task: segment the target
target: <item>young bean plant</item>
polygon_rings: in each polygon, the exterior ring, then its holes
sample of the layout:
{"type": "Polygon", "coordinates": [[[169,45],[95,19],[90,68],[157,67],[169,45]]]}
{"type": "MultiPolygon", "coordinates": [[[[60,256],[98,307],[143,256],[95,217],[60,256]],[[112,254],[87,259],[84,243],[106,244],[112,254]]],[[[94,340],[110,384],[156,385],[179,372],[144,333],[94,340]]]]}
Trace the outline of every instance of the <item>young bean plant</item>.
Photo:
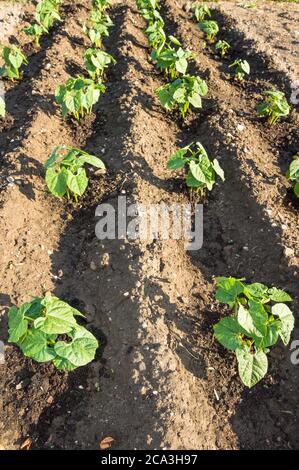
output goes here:
{"type": "Polygon", "coordinates": [[[172,155],[167,164],[168,169],[175,170],[185,168],[187,169],[186,178],[186,184],[189,189],[197,192],[201,195],[203,195],[206,189],[211,192],[216,181],[216,174],[224,181],[224,173],[217,159],[210,161],[207,153],[201,143],[197,142],[195,144],[191,144],[179,150],[172,155]]]}
{"type": "Polygon", "coordinates": [[[185,117],[190,105],[196,108],[202,108],[202,101],[201,97],[206,95],[209,90],[205,81],[196,76],[187,75],[177,79],[173,82],[165,85],[157,89],[156,92],[162,105],[167,111],[171,111],[175,109],[179,110],[183,118],[185,117]]]}
{"type": "Polygon", "coordinates": [[[207,18],[205,17],[211,17],[211,12],[208,6],[200,3],[198,2],[194,2],[191,6],[191,10],[193,13],[198,23],[199,22],[203,21],[207,18]]]}
{"type": "Polygon", "coordinates": [[[106,68],[111,64],[116,64],[116,60],[109,54],[99,49],[94,49],[90,48],[86,50],[84,57],[85,59],[85,66],[90,76],[94,80],[98,80],[103,74],[106,68]]]}
{"type": "Polygon", "coordinates": [[[36,45],[39,46],[41,36],[48,33],[50,28],[58,21],[61,21],[61,17],[59,12],[59,8],[61,1],[57,0],[43,0],[37,5],[36,12],[35,16],[36,22],[28,27],[22,29],[22,31],[29,36],[33,36],[35,39],[36,45]]]}
{"type": "Polygon", "coordinates": [[[106,14],[105,19],[98,23],[94,23],[84,24],[83,26],[83,30],[84,34],[88,37],[91,42],[95,47],[100,48],[102,44],[102,41],[103,37],[109,37],[109,29],[113,24],[110,19],[108,20],[109,17],[106,14]]]}
{"type": "Polygon", "coordinates": [[[198,23],[199,28],[205,33],[206,37],[209,42],[213,42],[215,38],[219,31],[219,27],[217,22],[212,20],[206,20],[198,23]]]}
{"type": "Polygon", "coordinates": [[[180,74],[185,75],[188,67],[188,59],[194,55],[190,50],[185,50],[181,47],[181,43],[173,36],[168,36],[169,41],[164,45],[158,49],[153,50],[151,56],[152,60],[156,63],[157,68],[165,72],[168,77],[172,80],[180,74]],[[178,46],[178,48],[173,47],[173,45],[178,46]]]}
{"type": "Polygon", "coordinates": [[[225,57],[225,56],[230,48],[231,47],[229,43],[224,40],[220,40],[215,44],[215,48],[216,52],[220,52],[220,54],[222,58],[225,57]]]}
{"type": "Polygon", "coordinates": [[[58,2],[54,0],[43,0],[37,4],[36,11],[36,22],[40,25],[44,27],[47,31],[52,28],[57,21],[61,21],[61,17],[59,11],[59,6],[61,2],[58,2]]]}
{"type": "Polygon", "coordinates": [[[112,3],[111,0],[92,0],[92,4],[94,8],[98,8],[100,11],[104,11],[111,7],[112,3]]]}
{"type": "Polygon", "coordinates": [[[63,119],[69,114],[73,115],[78,122],[87,114],[91,113],[93,105],[98,101],[101,94],[105,92],[106,88],[100,80],[96,83],[91,79],[88,79],[81,77],[74,78],[70,77],[67,81],[65,85],[58,86],[55,93],[56,101],[61,107],[63,119]]]}
{"type": "Polygon", "coordinates": [[[40,46],[40,40],[43,35],[48,33],[49,31],[43,26],[37,23],[34,23],[34,24],[24,28],[22,30],[26,35],[31,36],[35,38],[35,42],[37,46],[40,46]]]}
{"type": "Polygon", "coordinates": [[[105,166],[101,159],[76,148],[65,146],[57,146],[49,157],[44,166],[46,170],[45,180],[49,190],[56,197],[61,198],[66,195],[69,200],[72,194],[78,203],[78,197],[83,195],[88,185],[88,178],[84,167],[85,163],[91,165],[99,169],[104,170],[105,166]]]}
{"type": "Polygon", "coordinates": [[[19,70],[22,64],[28,65],[28,62],[25,56],[22,52],[17,46],[13,45],[14,46],[8,47],[4,46],[2,50],[2,57],[4,61],[4,65],[0,69],[0,77],[6,77],[12,81],[20,79],[20,72],[19,70]]]}
{"type": "Polygon", "coordinates": [[[166,35],[164,29],[164,21],[162,22],[158,20],[157,19],[154,23],[150,24],[146,30],[145,31],[147,35],[148,40],[150,47],[156,50],[162,50],[163,47],[166,41],[166,35]]]}
{"type": "Polygon", "coordinates": [[[289,167],[288,171],[286,175],[287,179],[294,182],[294,187],[293,189],[295,194],[298,199],[299,197],[299,152],[295,155],[293,160],[289,167]]]}
{"type": "Polygon", "coordinates": [[[238,59],[233,62],[233,63],[228,66],[231,67],[235,67],[234,72],[234,76],[235,80],[242,81],[245,77],[245,76],[250,74],[250,67],[249,63],[245,60],[238,59]]]}
{"type": "Polygon", "coordinates": [[[54,296],[48,295],[43,298],[34,298],[29,302],[22,305],[18,308],[15,306],[11,307],[8,314],[9,336],[8,341],[17,345],[21,350],[25,356],[30,358],[39,363],[52,362],[57,369],[68,371],[72,371],[78,367],[86,365],[94,359],[96,351],[99,345],[97,339],[85,328],[77,323],[76,317],[84,317],[84,315],[72,307],[67,303],[54,296]]]}
{"type": "Polygon", "coordinates": [[[242,381],[247,387],[251,387],[258,383],[266,374],[268,369],[267,354],[280,338],[285,346],[289,343],[291,333],[294,327],[294,316],[285,302],[289,302],[293,299],[286,292],[275,287],[270,288],[260,283],[246,284],[243,279],[221,277],[216,279],[217,284],[216,299],[220,302],[227,305],[232,311],[232,315],[221,319],[214,327],[214,334],[217,340],[227,349],[235,352],[238,364],[239,375],[242,381]]]}
{"type": "Polygon", "coordinates": [[[273,124],[277,122],[279,118],[287,116],[290,112],[290,106],[287,101],[283,92],[278,91],[274,90],[268,90],[263,92],[266,97],[265,101],[258,105],[257,110],[259,117],[267,117],[270,124],[273,124]]]}

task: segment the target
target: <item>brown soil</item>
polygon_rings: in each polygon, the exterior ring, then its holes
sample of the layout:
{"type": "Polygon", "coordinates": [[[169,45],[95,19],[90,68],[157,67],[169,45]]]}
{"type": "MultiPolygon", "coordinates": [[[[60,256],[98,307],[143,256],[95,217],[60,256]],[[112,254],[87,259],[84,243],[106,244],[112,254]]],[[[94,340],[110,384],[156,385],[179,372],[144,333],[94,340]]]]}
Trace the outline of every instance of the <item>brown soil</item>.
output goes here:
{"type": "MultiPolygon", "coordinates": [[[[87,313],[87,325],[102,343],[95,362],[70,374],[58,372],[50,365],[42,366],[24,358],[15,346],[6,345],[6,364],[1,366],[0,445],[8,449],[16,449],[30,436],[33,448],[93,449],[104,436],[114,436],[116,449],[277,449],[296,449],[299,445],[297,392],[299,369],[291,364],[288,350],[278,346],[270,355],[270,370],[265,380],[249,391],[242,386],[238,377],[234,358],[213,339],[212,326],[225,312],[214,299],[214,275],[234,275],[284,288],[296,298],[298,283],[298,210],[284,176],[291,158],[299,149],[298,114],[295,109],[286,120],[272,128],[256,118],[255,107],[261,96],[261,90],[277,86],[291,96],[290,79],[252,44],[242,43],[239,31],[226,21],[220,10],[215,13],[222,26],[220,37],[228,37],[233,46],[227,59],[220,62],[209,47],[202,49],[202,35],[188,13],[175,1],[165,0],[161,13],[165,19],[167,32],[175,35],[196,52],[196,60],[190,69],[209,81],[209,93],[200,112],[190,113],[184,125],[176,112],[167,116],[157,101],[153,91],[165,81],[150,62],[143,22],[132,0],[123,3],[115,2],[111,12],[115,25],[104,47],[117,58],[117,65],[110,69],[106,79],[108,88],[92,115],[79,126],[70,120],[63,122],[52,98],[56,85],[81,69],[83,53],[87,46],[81,27],[91,2],[84,0],[80,2],[65,1],[67,21],[54,29],[37,52],[31,45],[24,46],[31,60],[20,83],[6,86],[7,116],[0,135],[1,239],[1,297],[0,338],[7,338],[7,309],[12,304],[21,304],[32,296],[51,291],[87,313]],[[98,241],[94,234],[94,209],[103,200],[117,205],[117,195],[126,194],[129,200],[144,203],[189,201],[180,176],[174,178],[166,169],[167,158],[176,148],[195,140],[201,141],[210,154],[219,158],[226,174],[226,182],[217,186],[204,202],[204,246],[197,253],[186,252],[182,241],[98,241]],[[91,174],[91,185],[82,202],[75,208],[55,200],[45,189],[42,164],[56,144],[71,144],[102,156],[108,167],[108,174],[100,179],[91,174]],[[250,79],[242,84],[232,81],[228,66],[240,54],[250,56],[252,71],[250,79]]],[[[23,45],[28,41],[19,33],[15,37],[23,45]]],[[[298,337],[298,325],[292,337],[298,337]]],[[[294,301],[295,312],[299,301],[294,301]]]]}

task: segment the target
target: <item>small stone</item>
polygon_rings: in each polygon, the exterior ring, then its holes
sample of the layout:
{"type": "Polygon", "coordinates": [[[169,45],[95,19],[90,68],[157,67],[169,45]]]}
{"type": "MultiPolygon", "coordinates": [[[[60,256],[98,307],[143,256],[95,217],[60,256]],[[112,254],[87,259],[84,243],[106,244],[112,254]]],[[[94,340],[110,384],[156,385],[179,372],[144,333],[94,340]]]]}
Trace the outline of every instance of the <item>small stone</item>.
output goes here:
{"type": "Polygon", "coordinates": [[[52,404],[54,400],[53,396],[49,396],[46,401],[47,401],[48,404],[52,404]]]}
{"type": "Polygon", "coordinates": [[[284,250],[284,252],[285,256],[289,257],[294,255],[294,250],[292,248],[286,247],[284,250]]]}
{"type": "Polygon", "coordinates": [[[51,66],[52,67],[51,63],[47,63],[44,68],[46,70],[50,70],[51,66]]]}
{"type": "Polygon", "coordinates": [[[93,261],[91,261],[90,265],[90,269],[94,271],[98,270],[97,269],[96,263],[93,261]]]}
{"type": "Polygon", "coordinates": [[[237,130],[241,132],[245,129],[245,126],[241,124],[238,124],[237,126],[237,130]]]}
{"type": "Polygon", "coordinates": [[[142,283],[139,281],[137,281],[135,285],[137,288],[141,287],[142,283]]]}
{"type": "Polygon", "coordinates": [[[21,390],[22,388],[22,382],[20,382],[20,383],[16,385],[16,390],[21,390]]]}
{"type": "Polygon", "coordinates": [[[104,253],[102,256],[100,263],[101,267],[105,267],[109,266],[109,264],[110,258],[109,253],[104,253]]]}
{"type": "Polygon", "coordinates": [[[84,314],[85,312],[87,322],[92,322],[94,320],[96,313],[96,307],[92,304],[87,304],[84,310],[84,314]]]}

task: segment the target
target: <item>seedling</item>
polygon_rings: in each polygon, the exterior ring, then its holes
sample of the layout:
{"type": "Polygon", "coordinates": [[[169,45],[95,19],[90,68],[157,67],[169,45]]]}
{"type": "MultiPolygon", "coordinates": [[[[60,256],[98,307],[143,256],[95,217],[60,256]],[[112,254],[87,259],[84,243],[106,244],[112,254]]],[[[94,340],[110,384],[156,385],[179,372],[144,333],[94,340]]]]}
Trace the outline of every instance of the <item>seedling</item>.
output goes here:
{"type": "Polygon", "coordinates": [[[61,105],[62,115],[64,118],[69,114],[73,115],[78,122],[87,114],[91,113],[93,105],[98,101],[101,94],[105,92],[106,88],[102,82],[94,83],[93,79],[88,79],[81,77],[74,78],[70,77],[67,81],[65,85],[58,86],[55,93],[56,102],[61,105]]]}
{"type": "Polygon", "coordinates": [[[289,169],[286,175],[287,179],[295,182],[294,189],[295,196],[299,198],[299,151],[294,157],[294,159],[290,165],[289,169]]]}
{"type": "Polygon", "coordinates": [[[250,67],[249,63],[245,60],[238,59],[233,62],[233,63],[228,66],[231,67],[235,67],[234,74],[234,76],[235,80],[242,81],[245,77],[245,76],[250,74],[250,67]]]}
{"type": "Polygon", "coordinates": [[[89,19],[90,23],[95,24],[104,24],[108,27],[112,26],[114,24],[113,23],[109,15],[100,10],[92,10],[91,14],[89,19]]]}
{"type": "Polygon", "coordinates": [[[109,37],[109,30],[110,24],[109,26],[105,23],[99,23],[89,26],[85,24],[83,26],[83,31],[85,35],[89,38],[91,42],[95,47],[100,48],[102,44],[102,38],[105,37],[109,37]]]}
{"type": "Polygon", "coordinates": [[[185,50],[181,47],[181,43],[173,36],[168,36],[169,42],[158,49],[153,50],[151,55],[152,59],[156,62],[156,65],[160,70],[165,72],[168,77],[172,80],[180,74],[185,75],[188,67],[188,59],[193,55],[191,51],[185,50]],[[177,50],[173,45],[179,46],[177,50]]]}
{"type": "Polygon", "coordinates": [[[231,316],[221,319],[214,327],[214,334],[218,341],[227,349],[235,352],[237,359],[240,378],[247,387],[251,387],[258,383],[266,374],[268,369],[268,362],[267,355],[271,346],[275,345],[280,337],[285,346],[289,343],[291,333],[294,327],[294,315],[284,302],[289,302],[293,299],[284,291],[274,287],[270,288],[261,283],[246,284],[243,279],[221,277],[216,279],[217,284],[216,299],[220,302],[227,305],[234,312],[231,316]]]}
{"type": "Polygon", "coordinates": [[[176,170],[184,168],[187,168],[186,181],[187,186],[192,190],[194,190],[203,195],[206,189],[210,192],[212,190],[216,180],[216,174],[224,181],[224,173],[217,159],[210,161],[207,153],[201,143],[197,142],[195,144],[191,144],[179,150],[172,155],[167,164],[168,169],[172,170],[176,170]]]}
{"type": "Polygon", "coordinates": [[[92,3],[94,7],[100,9],[98,10],[104,11],[111,7],[112,2],[110,1],[112,0],[92,0],[92,3]]]}
{"type": "Polygon", "coordinates": [[[22,31],[29,36],[33,36],[35,39],[36,45],[39,46],[41,36],[48,33],[50,28],[56,23],[54,22],[61,21],[61,17],[59,13],[60,0],[44,0],[37,4],[35,18],[36,16],[36,22],[28,27],[22,29],[22,31]]]}
{"type": "Polygon", "coordinates": [[[44,166],[46,169],[46,183],[50,192],[56,197],[61,198],[66,195],[69,200],[72,194],[78,203],[78,197],[83,195],[88,185],[88,178],[84,167],[85,163],[91,165],[99,169],[104,170],[105,166],[101,159],[76,148],[65,146],[57,146],[49,157],[44,166]]]}
{"type": "Polygon", "coordinates": [[[159,0],[136,0],[137,8],[140,10],[159,10],[160,8],[159,0]]]}
{"type": "Polygon", "coordinates": [[[35,38],[35,42],[37,46],[40,46],[40,39],[42,36],[43,35],[49,32],[45,27],[37,23],[34,23],[34,24],[28,27],[22,29],[23,32],[29,36],[33,36],[35,38]]]}
{"type": "Polygon", "coordinates": [[[156,92],[163,107],[168,111],[178,108],[183,118],[184,118],[191,104],[195,108],[202,108],[202,101],[201,97],[206,95],[209,90],[205,81],[196,76],[191,76],[187,75],[177,79],[173,82],[165,85],[157,89],[156,92]]]}
{"type": "Polygon", "coordinates": [[[164,21],[160,14],[157,10],[147,9],[149,10],[142,10],[141,13],[142,17],[143,15],[144,20],[146,20],[149,25],[152,25],[156,21],[162,24],[164,24],[164,21]]]}
{"type": "Polygon", "coordinates": [[[166,41],[166,35],[164,31],[164,22],[161,22],[157,20],[149,26],[148,27],[145,31],[148,37],[148,40],[150,47],[156,50],[162,50],[163,47],[166,41]]]}
{"type": "Polygon", "coordinates": [[[6,106],[5,101],[0,95],[0,118],[4,119],[5,118],[6,110],[6,106]]]}
{"type": "Polygon", "coordinates": [[[198,23],[199,28],[205,33],[206,37],[209,42],[213,42],[216,36],[219,31],[219,27],[217,22],[212,20],[206,20],[198,23]]]}
{"type": "Polygon", "coordinates": [[[266,100],[257,106],[257,110],[259,117],[268,117],[268,121],[271,125],[277,122],[279,118],[287,116],[290,112],[290,106],[287,101],[283,92],[278,91],[274,90],[268,90],[263,92],[266,97],[266,100]]]}
{"type": "Polygon", "coordinates": [[[19,48],[14,45],[10,47],[4,46],[2,52],[2,57],[4,61],[5,65],[0,68],[0,77],[6,77],[13,81],[20,78],[20,74],[19,70],[22,64],[28,65],[28,62],[25,56],[19,48]]]}
{"type": "Polygon", "coordinates": [[[68,371],[72,371],[78,367],[86,365],[94,359],[96,351],[99,345],[97,339],[85,328],[77,323],[76,317],[84,317],[84,315],[65,302],[54,296],[48,295],[43,298],[33,298],[30,302],[23,304],[19,309],[15,306],[11,307],[8,314],[9,333],[9,337],[8,341],[19,346],[24,355],[40,363],[52,362],[57,369],[68,371]]]}
{"type": "Polygon", "coordinates": [[[43,0],[37,4],[36,11],[36,22],[40,25],[44,27],[48,32],[57,21],[61,21],[61,17],[59,11],[59,4],[61,3],[54,0],[43,0]]]}
{"type": "Polygon", "coordinates": [[[195,17],[198,23],[206,19],[206,17],[211,17],[211,12],[208,6],[206,5],[200,4],[199,2],[195,2],[191,5],[191,9],[194,14],[195,17]]]}
{"type": "Polygon", "coordinates": [[[101,50],[97,49],[93,49],[89,48],[85,53],[85,65],[86,69],[93,80],[99,79],[103,74],[106,68],[111,64],[116,64],[116,60],[109,54],[101,50]]]}
{"type": "Polygon", "coordinates": [[[225,56],[230,48],[231,47],[229,43],[224,40],[218,40],[215,46],[215,50],[218,52],[219,51],[222,58],[225,57],[225,56]]]}

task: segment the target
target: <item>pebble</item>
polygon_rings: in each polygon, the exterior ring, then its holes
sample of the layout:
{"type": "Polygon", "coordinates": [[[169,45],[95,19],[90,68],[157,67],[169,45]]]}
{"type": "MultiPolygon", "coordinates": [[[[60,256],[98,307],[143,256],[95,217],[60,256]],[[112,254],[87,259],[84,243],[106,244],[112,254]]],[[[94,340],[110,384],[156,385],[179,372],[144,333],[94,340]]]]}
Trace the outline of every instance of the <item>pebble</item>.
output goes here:
{"type": "Polygon", "coordinates": [[[237,130],[241,132],[245,129],[245,126],[241,124],[238,124],[237,126],[237,130]]]}
{"type": "Polygon", "coordinates": [[[97,269],[96,263],[93,261],[91,261],[90,265],[90,269],[94,271],[98,270],[97,269]]]}
{"type": "Polygon", "coordinates": [[[285,256],[290,257],[288,256],[293,256],[294,254],[294,250],[292,248],[286,247],[284,250],[285,256]]]}
{"type": "Polygon", "coordinates": [[[109,253],[104,253],[102,256],[100,263],[101,267],[105,267],[109,266],[109,264],[110,258],[109,253]]]}

